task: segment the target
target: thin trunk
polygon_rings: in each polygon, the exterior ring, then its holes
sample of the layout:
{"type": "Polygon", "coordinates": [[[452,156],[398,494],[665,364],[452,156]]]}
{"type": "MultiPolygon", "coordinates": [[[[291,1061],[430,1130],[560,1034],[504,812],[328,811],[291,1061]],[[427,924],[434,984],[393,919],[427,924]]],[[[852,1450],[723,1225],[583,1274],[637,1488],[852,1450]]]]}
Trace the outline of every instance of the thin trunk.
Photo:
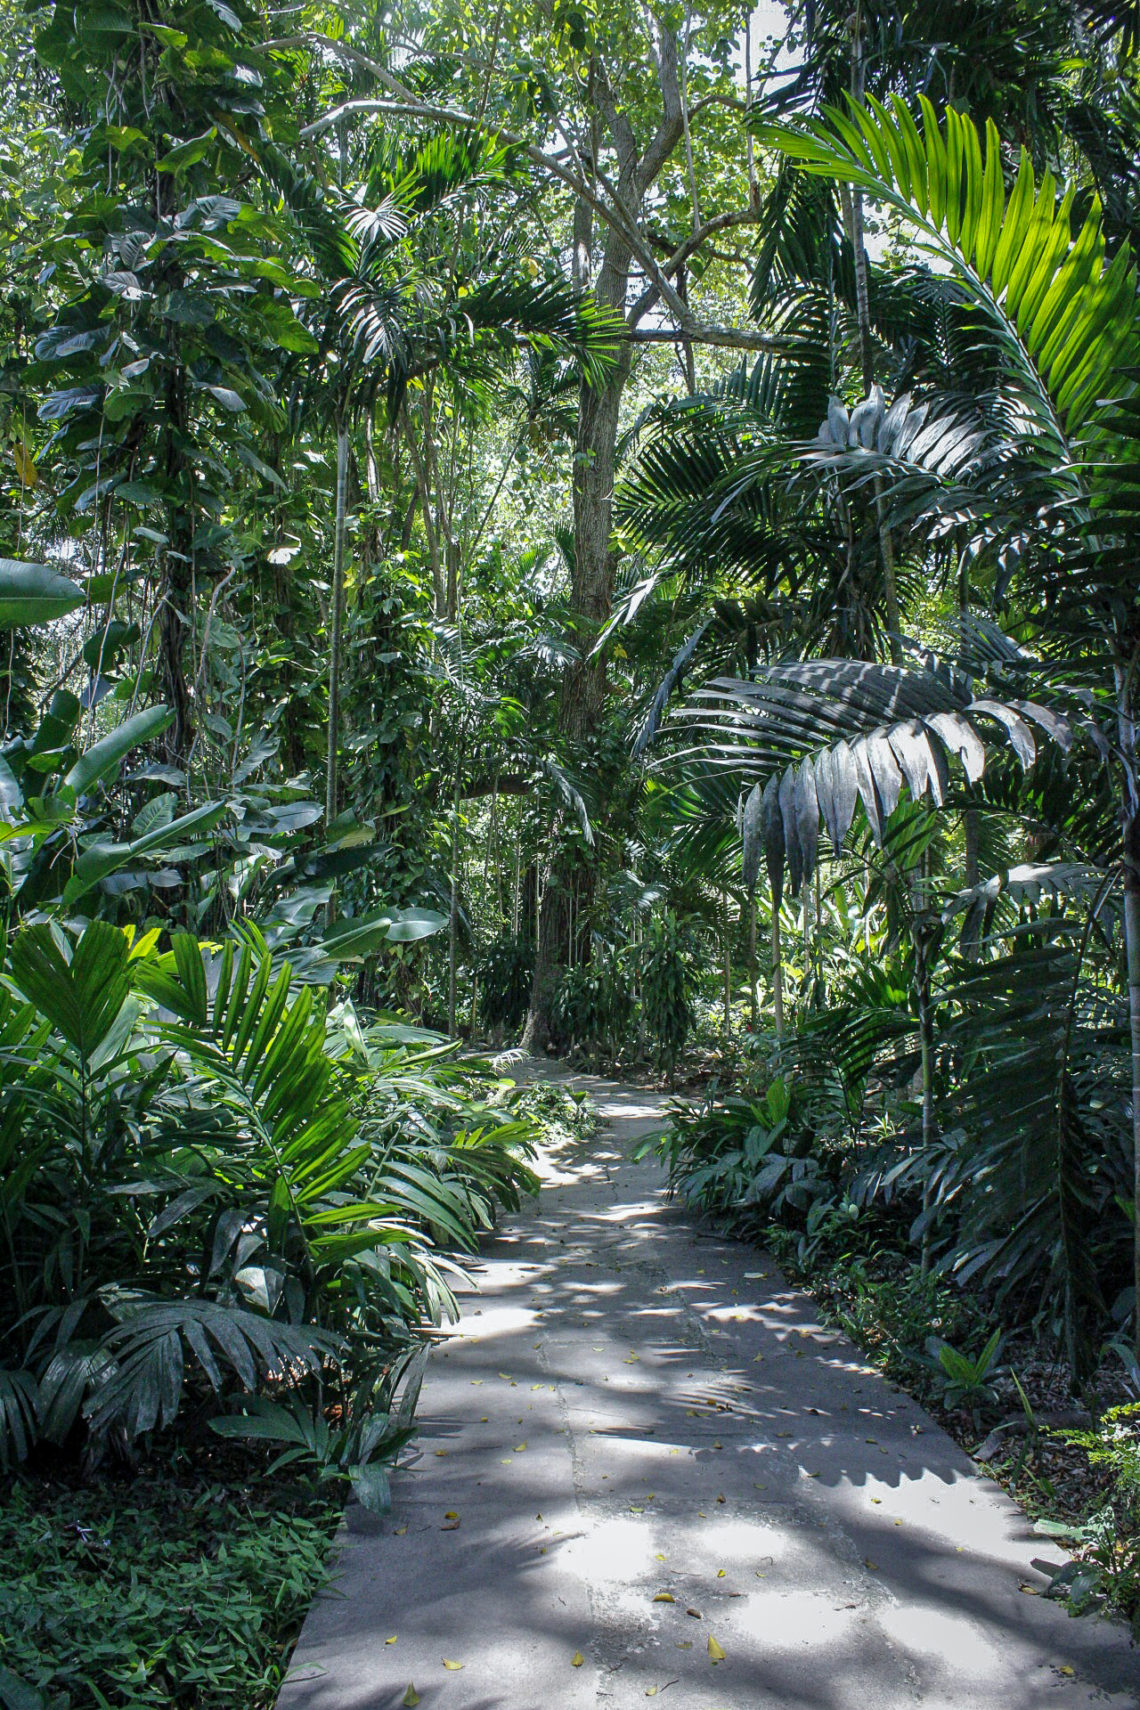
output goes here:
{"type": "MultiPolygon", "coordinates": [[[[874,351],[869,300],[869,268],[865,245],[862,191],[853,186],[849,193],[849,234],[852,246],[863,392],[868,397],[874,384],[874,351]]],[[[900,609],[898,603],[896,561],[893,536],[886,517],[882,480],[877,475],[872,482],[883,572],[889,648],[893,663],[902,664],[900,609]]],[[[862,45],[862,8],[857,4],[853,22],[851,78],[851,94],[855,103],[862,104],[864,97],[864,67],[862,45]]]]}
{"type": "Polygon", "coordinates": [[[1133,1344],[1136,1357],[1140,1361],[1140,880],[1135,863],[1140,857],[1140,821],[1134,816],[1132,820],[1132,840],[1134,851],[1131,868],[1125,879],[1124,918],[1129,1004],[1131,1055],[1133,1172],[1133,1275],[1134,1279],[1133,1344]]]}
{"type": "Polygon", "coordinates": [[[1125,952],[1128,988],[1131,1062],[1131,1118],[1133,1154],[1133,1276],[1134,1280],[1133,1345],[1136,1356],[1140,1361],[1140,804],[1136,800],[1134,780],[1140,760],[1131,694],[1137,665],[1135,657],[1127,669],[1117,665],[1116,672],[1118,734],[1122,756],[1129,773],[1124,782],[1125,793],[1122,832],[1125,952]]]}
{"type": "Polygon", "coordinates": [[[784,1000],[780,916],[779,909],[773,904],[771,918],[771,956],[775,1030],[778,1050],[782,1045],[784,1032],[784,1000]]]}
{"type": "Polygon", "coordinates": [[[337,427],[337,446],[331,631],[328,670],[328,713],[326,779],[326,829],[337,816],[338,787],[338,749],[340,718],[346,524],[348,452],[348,432],[346,423],[340,420],[337,427]]]}
{"type": "MultiPolygon", "coordinates": [[[[566,670],[559,710],[559,730],[564,743],[573,748],[585,744],[596,731],[603,717],[606,685],[605,656],[590,657],[590,641],[610,615],[616,566],[612,545],[612,506],[620,403],[629,370],[629,347],[605,385],[591,388],[583,382],[580,392],[574,487],[574,561],[572,569],[571,606],[578,622],[581,657],[566,670]]],[[[534,978],[522,1049],[532,1053],[543,1051],[551,1037],[551,1001],[569,954],[567,892],[571,879],[567,860],[556,856],[549,871],[538,923],[534,978]]]]}
{"type": "MultiPolygon", "coordinates": [[[[760,194],[755,161],[753,138],[748,123],[748,115],[746,111],[745,128],[747,165],[750,206],[758,212],[760,205],[760,194]]],[[[752,105],[752,80],[751,40],[752,6],[748,7],[744,23],[744,62],[746,86],[745,103],[749,112],[752,105]]]]}
{"type": "MultiPolygon", "coordinates": [[[[936,1137],[933,1089],[933,1018],[930,1000],[929,979],[923,958],[918,984],[918,998],[920,1033],[921,1069],[922,1146],[925,1155],[936,1137]]],[[[921,1246],[921,1268],[923,1276],[929,1273],[931,1260],[930,1223],[924,1222],[921,1246]]],[[[929,1177],[923,1195],[923,1211],[929,1213],[931,1201],[929,1177]]]]}
{"type": "Polygon", "coordinates": [[[451,842],[449,916],[448,1010],[447,1032],[451,1038],[456,1037],[456,1002],[458,947],[459,865],[460,856],[459,825],[460,781],[458,767],[455,775],[451,820],[451,842]]]}
{"type": "Polygon", "coordinates": [[[522,821],[520,812],[516,828],[514,879],[511,920],[512,938],[517,942],[519,938],[520,926],[521,877],[522,821]]]}
{"type": "Polygon", "coordinates": [[[730,1033],[731,1023],[732,972],[731,951],[731,918],[728,897],[726,893],[723,900],[722,919],[723,945],[723,989],[724,1023],[726,1042],[730,1033]]]}
{"type": "Polygon", "coordinates": [[[978,811],[974,806],[965,809],[963,817],[963,825],[965,848],[965,883],[968,889],[979,884],[980,870],[980,821],[978,811]]]}
{"type": "Polygon", "coordinates": [[[758,998],[757,914],[755,892],[748,894],[746,906],[748,913],[748,957],[749,979],[750,1022],[751,1031],[755,1034],[759,1024],[758,998]]]}
{"type": "MultiPolygon", "coordinates": [[[[934,1102],[934,1021],[930,955],[933,947],[930,938],[930,852],[927,848],[916,872],[912,890],[914,913],[912,935],[915,957],[916,996],[920,1034],[921,1143],[926,1158],[937,1137],[934,1102]]],[[[921,1246],[921,1268],[924,1275],[929,1272],[931,1261],[931,1234],[928,1222],[924,1222],[921,1246]]],[[[923,1192],[923,1211],[928,1214],[932,1202],[929,1176],[923,1192]]]]}

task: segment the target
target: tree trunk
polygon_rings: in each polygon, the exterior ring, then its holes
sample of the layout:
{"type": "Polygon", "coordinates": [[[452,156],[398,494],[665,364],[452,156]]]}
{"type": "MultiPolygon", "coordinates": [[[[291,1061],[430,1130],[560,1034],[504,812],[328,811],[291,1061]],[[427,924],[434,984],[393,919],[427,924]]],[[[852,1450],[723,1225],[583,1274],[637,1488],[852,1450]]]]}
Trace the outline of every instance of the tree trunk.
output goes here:
{"type": "MultiPolygon", "coordinates": [[[[559,736],[568,749],[581,757],[602,723],[606,684],[605,657],[589,657],[600,628],[610,616],[616,564],[611,542],[614,475],[621,403],[632,365],[633,343],[624,341],[600,385],[580,384],[574,465],[574,560],[572,568],[571,612],[581,657],[566,670],[559,710],[559,736]]],[[[609,144],[617,163],[617,187],[605,189],[622,210],[621,224],[609,223],[594,289],[598,304],[625,318],[640,313],[628,303],[631,264],[636,241],[630,233],[641,224],[646,198],[685,132],[687,120],[676,34],[647,8],[645,18],[660,101],[656,127],[642,151],[630,118],[612,87],[602,55],[592,57],[588,74],[589,97],[593,110],[588,152],[582,163],[585,175],[594,180],[597,158],[609,144]]],[[[550,1039],[550,1003],[567,951],[564,905],[567,881],[556,851],[539,928],[531,1006],[522,1042],[526,1050],[543,1049],[550,1039]]],[[[587,196],[576,201],[573,226],[574,276],[579,286],[588,287],[594,261],[593,209],[587,196]]]]}
{"type": "MultiPolygon", "coordinates": [[[[176,497],[168,508],[166,530],[169,543],[164,552],[159,623],[158,663],[164,698],[174,717],[163,743],[168,761],[184,771],[188,768],[194,738],[193,707],[185,670],[185,641],[193,623],[191,565],[191,543],[194,532],[194,517],[186,502],[176,497]]],[[[172,370],[167,386],[164,462],[167,487],[173,493],[190,492],[189,471],[182,441],[186,435],[185,393],[178,374],[172,370]]]]}
{"type": "Polygon", "coordinates": [[[459,802],[457,786],[453,800],[451,820],[451,828],[448,965],[448,1003],[447,1030],[450,1038],[456,1037],[458,938],[459,861],[459,840],[458,836],[459,802]]]}
{"type": "MultiPolygon", "coordinates": [[[[926,1156],[936,1137],[934,1107],[933,1070],[934,1035],[929,973],[926,962],[925,947],[919,950],[917,995],[919,1014],[921,1059],[922,1143],[923,1151],[926,1156]]],[[[930,1229],[928,1223],[924,1223],[921,1245],[921,1268],[923,1276],[929,1273],[931,1258],[930,1229]]],[[[931,1204],[929,1177],[923,1191],[923,1211],[928,1214],[931,1204]]]]}
{"type": "MultiPolygon", "coordinates": [[[[869,397],[874,383],[874,350],[869,301],[869,270],[864,238],[863,202],[860,188],[851,187],[846,202],[853,257],[863,394],[869,397]]],[[[883,483],[878,475],[872,482],[882,564],[890,657],[895,664],[902,663],[901,636],[901,617],[898,602],[896,564],[893,536],[886,518],[883,483]]],[[[862,4],[856,6],[852,22],[851,94],[854,101],[862,105],[864,98],[864,67],[862,43],[862,4]]]]}
{"type": "Polygon", "coordinates": [[[750,892],[747,897],[748,955],[750,1019],[750,1027],[753,1034],[757,1031],[759,1023],[757,988],[758,984],[757,929],[757,916],[755,892],[750,892]]]}
{"type": "Polygon", "coordinates": [[[773,903],[771,918],[771,956],[775,1030],[778,1050],[782,1045],[784,1032],[784,1002],[781,935],[779,908],[773,903]]]}
{"type": "Polygon", "coordinates": [[[337,427],[335,514],[329,662],[328,667],[328,717],[326,773],[326,831],[336,817],[338,797],[338,746],[340,733],[341,665],[344,600],[344,584],[347,494],[348,432],[346,423],[340,421],[337,427]]]}
{"type": "Polygon", "coordinates": [[[723,945],[723,994],[725,1039],[727,1044],[731,1029],[732,972],[731,916],[728,897],[726,893],[723,900],[722,919],[723,945]]]}
{"type": "MultiPolygon", "coordinates": [[[[583,383],[580,392],[574,476],[574,559],[571,576],[571,605],[580,657],[567,668],[559,709],[559,735],[568,748],[581,754],[603,720],[606,686],[605,656],[589,657],[597,634],[611,614],[616,562],[611,542],[613,488],[621,401],[631,364],[628,346],[603,385],[593,388],[583,383]]],[[[531,1053],[544,1051],[551,1040],[551,1003],[562,969],[570,958],[568,896],[572,883],[572,856],[554,856],[541,910],[530,1007],[521,1047],[531,1053]]]]}
{"type": "Polygon", "coordinates": [[[1133,1350],[1140,1361],[1140,803],[1136,798],[1134,781],[1140,759],[1131,693],[1136,663],[1135,659],[1128,668],[1116,667],[1117,721],[1120,750],[1129,774],[1125,777],[1122,840],[1124,908],[1124,936],[1128,991],[1130,1034],[1133,1167],[1133,1350]]]}

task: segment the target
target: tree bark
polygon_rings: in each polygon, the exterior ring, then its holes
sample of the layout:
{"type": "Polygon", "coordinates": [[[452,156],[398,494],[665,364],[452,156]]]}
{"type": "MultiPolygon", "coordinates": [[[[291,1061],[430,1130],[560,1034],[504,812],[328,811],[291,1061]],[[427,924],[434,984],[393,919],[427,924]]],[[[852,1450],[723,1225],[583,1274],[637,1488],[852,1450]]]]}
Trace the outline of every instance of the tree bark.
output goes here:
{"type": "MultiPolygon", "coordinates": [[[[583,756],[603,719],[606,689],[605,655],[591,655],[596,636],[611,614],[616,563],[611,541],[613,492],[621,404],[631,365],[632,349],[626,344],[603,385],[593,387],[583,381],[580,387],[573,484],[574,551],[571,575],[571,605],[580,657],[566,668],[559,708],[558,728],[561,744],[583,756]]],[[[571,880],[572,855],[554,858],[541,910],[530,1008],[521,1045],[528,1052],[542,1052],[551,1041],[551,1000],[571,948],[567,940],[569,912],[566,902],[571,880]]],[[[597,285],[597,296],[609,305],[623,307],[628,283],[629,247],[611,238],[597,285]]]]}
{"type": "Polygon", "coordinates": [[[340,421],[337,426],[337,439],[334,544],[328,678],[328,714],[326,768],[326,830],[337,816],[338,789],[338,752],[341,693],[341,665],[343,621],[348,459],[348,432],[346,422],[340,421]]]}
{"type": "Polygon", "coordinates": [[[1133,1155],[1133,1351],[1140,1361],[1140,802],[1137,798],[1135,781],[1139,759],[1132,690],[1138,661],[1134,658],[1128,667],[1116,666],[1117,725],[1120,748],[1127,770],[1123,785],[1122,840],[1125,951],[1129,1012],[1132,1105],[1131,1118],[1133,1155]]]}
{"type": "MultiPolygon", "coordinates": [[[[869,301],[869,268],[865,245],[862,191],[857,187],[851,187],[846,202],[849,218],[849,234],[852,246],[863,391],[869,397],[874,383],[874,350],[869,301]]],[[[877,475],[872,482],[883,572],[890,658],[895,665],[902,663],[900,610],[898,602],[896,564],[893,535],[886,517],[882,479],[877,475]]],[[[862,6],[857,4],[852,21],[851,95],[861,105],[864,99],[864,67],[862,43],[862,6]]]]}
{"type": "Polygon", "coordinates": [[[775,1031],[778,1050],[782,1045],[785,1027],[780,909],[773,903],[771,918],[771,957],[775,1031]]]}

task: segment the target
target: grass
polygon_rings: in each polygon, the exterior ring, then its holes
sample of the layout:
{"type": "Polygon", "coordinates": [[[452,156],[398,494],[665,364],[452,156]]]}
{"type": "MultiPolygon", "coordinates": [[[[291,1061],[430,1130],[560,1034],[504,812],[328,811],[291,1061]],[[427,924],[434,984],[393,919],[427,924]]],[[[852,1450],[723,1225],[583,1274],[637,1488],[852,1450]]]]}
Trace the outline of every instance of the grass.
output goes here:
{"type": "Polygon", "coordinates": [[[341,1505],[324,1494],[262,1481],[249,1485],[161,1473],[81,1486],[17,1479],[0,1496],[0,1705],[6,1710],[137,1710],[191,1706],[196,1710],[268,1710],[275,1702],[303,1616],[327,1574],[326,1560],[341,1505]]]}

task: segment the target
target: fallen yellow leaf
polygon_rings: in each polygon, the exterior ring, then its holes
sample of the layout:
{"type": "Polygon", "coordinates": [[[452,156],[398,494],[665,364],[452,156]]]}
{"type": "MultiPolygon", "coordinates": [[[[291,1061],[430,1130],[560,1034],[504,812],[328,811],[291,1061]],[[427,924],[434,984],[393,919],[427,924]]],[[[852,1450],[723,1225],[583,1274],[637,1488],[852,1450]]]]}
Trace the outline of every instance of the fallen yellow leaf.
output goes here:
{"type": "Polygon", "coordinates": [[[385,1640],[385,1645],[391,1645],[397,1643],[397,1635],[393,1635],[385,1640]]]}
{"type": "Polygon", "coordinates": [[[1073,1667],[1069,1665],[1060,1665],[1058,1672],[1062,1675],[1068,1677],[1074,1677],[1075,1671],[1073,1667]]]}
{"type": "Polygon", "coordinates": [[[444,1658],[442,1660],[444,1668],[450,1671],[456,1671],[460,1670],[464,1667],[463,1663],[458,1661],[444,1658]]]}
{"type": "Polygon", "coordinates": [[[667,1603],[672,1604],[676,1601],[673,1595],[667,1591],[662,1591],[655,1595],[652,1601],[656,1603],[667,1603]]]}
{"type": "Polygon", "coordinates": [[[655,1685],[648,1687],[645,1691],[645,1696],[650,1697],[657,1696],[659,1688],[655,1685]]]}
{"type": "Polygon", "coordinates": [[[707,1652],[710,1659],[714,1664],[725,1659],[726,1654],[715,1638],[710,1634],[708,1639],[707,1648],[707,1652]]]}
{"type": "Polygon", "coordinates": [[[720,1569],[717,1573],[717,1579],[726,1577],[726,1570],[720,1569]]]}
{"type": "Polygon", "coordinates": [[[36,485],[38,473],[36,463],[22,443],[17,441],[13,448],[13,455],[21,485],[25,488],[31,488],[36,485]]]}
{"type": "Polygon", "coordinates": [[[662,1552],[657,1552],[655,1555],[655,1559],[662,1562],[667,1559],[666,1554],[662,1552]]]}
{"type": "Polygon", "coordinates": [[[459,1518],[458,1512],[453,1511],[446,1511],[444,1517],[447,1520],[455,1520],[459,1518]]]}
{"type": "Polygon", "coordinates": [[[514,1453],[519,1453],[524,1452],[527,1448],[526,1442],[523,1442],[515,1447],[514,1453]]]}
{"type": "Polygon", "coordinates": [[[394,1529],[395,1535],[401,1536],[406,1535],[408,1528],[406,1525],[394,1529]]]}
{"type": "Polygon", "coordinates": [[[415,1691],[414,1684],[409,1683],[401,1703],[405,1710],[411,1710],[420,1703],[420,1695],[415,1691]]]}
{"type": "Polygon", "coordinates": [[[576,1651],[571,1660],[571,1666],[575,1668],[580,1668],[584,1663],[584,1656],[580,1651],[576,1651]]]}

